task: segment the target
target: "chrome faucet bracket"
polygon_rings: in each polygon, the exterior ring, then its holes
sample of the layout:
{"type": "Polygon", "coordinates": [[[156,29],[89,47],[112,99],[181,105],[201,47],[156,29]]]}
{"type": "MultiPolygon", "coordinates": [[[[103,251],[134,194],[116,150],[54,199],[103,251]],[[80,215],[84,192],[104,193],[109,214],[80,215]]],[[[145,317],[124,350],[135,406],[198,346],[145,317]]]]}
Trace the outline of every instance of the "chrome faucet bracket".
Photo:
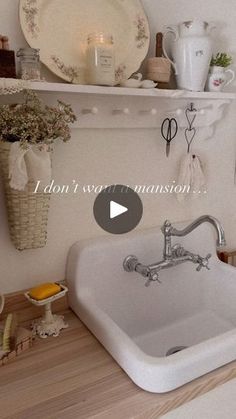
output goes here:
{"type": "Polygon", "coordinates": [[[181,244],[176,244],[171,248],[172,256],[173,257],[180,257],[186,255],[186,251],[183,246],[179,245],[181,244]]]}
{"type": "Polygon", "coordinates": [[[130,255],[126,257],[123,263],[124,270],[127,272],[131,272],[135,271],[135,269],[138,263],[139,263],[137,257],[132,255],[130,255]]]}

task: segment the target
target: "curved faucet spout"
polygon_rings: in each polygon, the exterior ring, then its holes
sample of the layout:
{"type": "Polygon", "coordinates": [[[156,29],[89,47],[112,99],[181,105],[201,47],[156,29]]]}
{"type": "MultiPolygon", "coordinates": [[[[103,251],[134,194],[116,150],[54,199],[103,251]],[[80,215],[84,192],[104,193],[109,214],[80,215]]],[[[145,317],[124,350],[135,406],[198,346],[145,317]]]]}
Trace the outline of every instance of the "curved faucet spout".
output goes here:
{"type": "Polygon", "coordinates": [[[213,225],[217,233],[217,241],[216,243],[217,247],[222,247],[226,245],[225,235],[224,230],[221,224],[215,217],[208,215],[204,215],[198,218],[185,228],[183,230],[179,230],[169,225],[168,226],[168,230],[169,231],[165,232],[167,236],[176,236],[181,237],[185,236],[191,232],[201,224],[205,222],[208,222],[213,225]]]}

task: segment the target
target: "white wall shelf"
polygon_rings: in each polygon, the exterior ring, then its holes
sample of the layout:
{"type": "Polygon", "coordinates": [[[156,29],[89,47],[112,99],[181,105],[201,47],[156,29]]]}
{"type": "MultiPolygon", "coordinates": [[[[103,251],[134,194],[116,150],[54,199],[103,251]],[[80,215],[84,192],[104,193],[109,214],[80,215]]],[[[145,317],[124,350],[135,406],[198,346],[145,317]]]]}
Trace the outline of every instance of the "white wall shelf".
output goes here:
{"type": "MultiPolygon", "coordinates": [[[[105,129],[109,128],[116,129],[138,128],[153,129],[159,128],[166,117],[177,119],[179,127],[183,129],[187,129],[187,124],[185,111],[192,101],[197,111],[197,116],[194,123],[194,127],[201,130],[201,138],[208,138],[213,135],[216,122],[221,119],[225,110],[226,106],[236,99],[236,93],[220,92],[221,93],[201,92],[190,92],[181,90],[139,89],[116,87],[110,87],[79,85],[60,83],[38,82],[31,82],[31,88],[39,94],[48,105],[54,105],[57,99],[71,104],[78,118],[77,122],[71,128],[88,129],[105,129]]],[[[16,96],[6,98],[7,101],[16,102],[16,96]]]]}
{"type": "Polygon", "coordinates": [[[198,99],[207,100],[212,99],[219,100],[217,99],[232,100],[236,100],[236,93],[220,92],[191,92],[183,90],[166,90],[154,88],[150,89],[136,88],[112,87],[95,86],[87,85],[81,85],[60,83],[38,82],[32,82],[31,85],[32,89],[37,91],[44,92],[73,93],[78,94],[95,95],[118,96],[129,96],[134,97],[138,96],[150,98],[171,98],[180,99],[178,98],[193,100],[198,99]]]}

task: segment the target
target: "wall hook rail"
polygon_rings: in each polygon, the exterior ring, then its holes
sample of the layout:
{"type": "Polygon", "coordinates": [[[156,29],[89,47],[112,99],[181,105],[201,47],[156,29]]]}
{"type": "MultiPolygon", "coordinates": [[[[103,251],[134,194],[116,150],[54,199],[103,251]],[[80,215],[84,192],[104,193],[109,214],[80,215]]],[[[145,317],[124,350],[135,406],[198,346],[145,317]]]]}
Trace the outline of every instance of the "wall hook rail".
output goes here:
{"type": "MultiPolygon", "coordinates": [[[[102,129],[106,128],[117,129],[140,129],[155,129],[160,128],[164,118],[173,118],[177,119],[179,128],[184,130],[187,128],[185,112],[187,105],[194,102],[194,107],[197,108],[197,116],[194,126],[200,133],[201,140],[211,138],[214,134],[217,122],[221,120],[227,107],[231,102],[236,100],[236,94],[224,92],[193,92],[173,90],[151,89],[139,89],[99,86],[91,86],[44,82],[30,82],[31,88],[39,94],[45,100],[49,102],[53,101],[59,96],[61,100],[70,103],[78,117],[78,122],[71,127],[73,129],[102,129]]],[[[12,103],[12,99],[7,96],[2,97],[3,103],[12,103]]]]}

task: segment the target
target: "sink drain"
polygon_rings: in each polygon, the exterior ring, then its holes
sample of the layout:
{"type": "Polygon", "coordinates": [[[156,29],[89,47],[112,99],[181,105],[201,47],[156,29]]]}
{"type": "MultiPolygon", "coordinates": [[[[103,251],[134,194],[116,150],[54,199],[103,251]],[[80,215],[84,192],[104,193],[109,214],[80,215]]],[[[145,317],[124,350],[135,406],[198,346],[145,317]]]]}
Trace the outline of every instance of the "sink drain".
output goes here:
{"type": "Polygon", "coordinates": [[[187,346],[177,346],[172,348],[171,348],[167,351],[166,356],[169,356],[179,352],[185,349],[187,349],[187,346]]]}

